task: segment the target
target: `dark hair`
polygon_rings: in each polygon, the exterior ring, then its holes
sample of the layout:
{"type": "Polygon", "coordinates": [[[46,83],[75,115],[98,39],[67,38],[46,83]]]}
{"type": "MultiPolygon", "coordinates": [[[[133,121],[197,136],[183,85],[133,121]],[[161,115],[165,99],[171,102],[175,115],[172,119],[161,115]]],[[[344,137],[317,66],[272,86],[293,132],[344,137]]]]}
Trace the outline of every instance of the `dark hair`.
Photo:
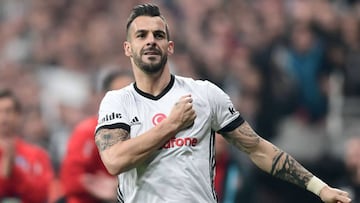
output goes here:
{"type": "Polygon", "coordinates": [[[112,71],[108,73],[104,78],[101,86],[101,90],[105,92],[110,91],[111,86],[114,80],[120,77],[126,77],[124,76],[132,77],[132,74],[130,72],[124,71],[112,71]]]}
{"type": "Polygon", "coordinates": [[[0,87],[0,99],[9,98],[13,101],[14,105],[14,108],[16,112],[21,112],[21,105],[18,99],[13,92],[9,89],[1,89],[0,87]]]}
{"type": "Polygon", "coordinates": [[[140,16],[161,17],[160,18],[165,22],[166,26],[166,36],[168,40],[170,40],[170,36],[169,32],[168,25],[165,18],[161,14],[158,6],[154,4],[148,3],[144,3],[146,4],[141,4],[134,7],[133,8],[127,21],[126,28],[126,32],[128,35],[128,31],[131,24],[134,20],[136,18],[140,16]]]}

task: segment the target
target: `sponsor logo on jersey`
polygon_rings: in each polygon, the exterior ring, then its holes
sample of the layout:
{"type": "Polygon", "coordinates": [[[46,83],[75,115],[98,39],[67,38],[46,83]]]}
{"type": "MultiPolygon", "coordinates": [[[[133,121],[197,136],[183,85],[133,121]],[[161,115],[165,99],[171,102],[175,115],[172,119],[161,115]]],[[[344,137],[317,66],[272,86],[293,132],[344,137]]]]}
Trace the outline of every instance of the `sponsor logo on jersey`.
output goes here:
{"type": "Polygon", "coordinates": [[[121,113],[117,113],[113,112],[112,113],[105,115],[101,120],[101,122],[112,121],[110,120],[118,119],[122,118],[122,114],[121,113]]]}
{"type": "Polygon", "coordinates": [[[168,142],[164,144],[162,148],[165,149],[180,147],[186,146],[195,147],[197,145],[198,141],[198,139],[197,138],[189,137],[177,137],[179,138],[173,137],[168,142]]]}
{"type": "Polygon", "coordinates": [[[154,126],[158,125],[160,122],[166,118],[166,115],[162,113],[158,113],[154,115],[152,119],[152,122],[154,126]]]}
{"type": "MultiPolygon", "coordinates": [[[[166,149],[180,147],[188,146],[193,147],[197,145],[198,141],[198,139],[197,138],[189,137],[175,137],[175,136],[168,141],[168,142],[163,145],[162,149],[166,149]]],[[[158,124],[167,117],[166,116],[166,115],[162,113],[158,113],[154,115],[152,119],[152,123],[156,126],[158,124]]]]}
{"type": "MultiPolygon", "coordinates": [[[[168,142],[163,145],[162,149],[166,149],[180,147],[188,146],[193,147],[197,145],[198,141],[198,139],[197,138],[189,137],[175,137],[175,136],[168,141],[168,142]]],[[[158,124],[167,117],[166,116],[166,115],[162,113],[158,113],[154,115],[152,119],[152,123],[156,126],[158,124]]]]}
{"type": "Polygon", "coordinates": [[[230,106],[228,109],[232,115],[236,113],[236,111],[233,106],[230,106]]]}
{"type": "Polygon", "coordinates": [[[134,125],[138,125],[141,124],[141,123],[136,115],[130,122],[130,126],[134,125]]]}

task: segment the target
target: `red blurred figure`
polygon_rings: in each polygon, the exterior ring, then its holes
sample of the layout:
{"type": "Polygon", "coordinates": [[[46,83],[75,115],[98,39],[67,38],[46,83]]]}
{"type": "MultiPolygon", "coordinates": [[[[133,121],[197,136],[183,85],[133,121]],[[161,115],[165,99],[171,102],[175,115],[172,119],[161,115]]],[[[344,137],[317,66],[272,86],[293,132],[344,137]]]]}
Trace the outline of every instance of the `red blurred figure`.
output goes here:
{"type": "Polygon", "coordinates": [[[6,89],[2,89],[0,92],[0,201],[3,202],[9,201],[13,202],[32,203],[44,203],[48,201],[49,195],[49,189],[53,179],[54,173],[48,153],[43,149],[38,146],[28,143],[23,140],[18,136],[17,131],[19,124],[21,113],[20,103],[12,92],[6,89]]]}
{"type": "MultiPolygon", "coordinates": [[[[67,203],[86,203],[115,202],[116,198],[116,193],[117,179],[109,174],[106,170],[100,158],[99,153],[94,141],[94,134],[97,121],[97,116],[95,115],[80,122],[74,129],[68,142],[67,151],[64,157],[60,172],[60,178],[61,184],[64,194],[64,198],[67,203]]],[[[101,94],[103,94],[107,91],[121,88],[133,81],[132,77],[130,75],[123,72],[112,72],[105,77],[101,94]]]]}

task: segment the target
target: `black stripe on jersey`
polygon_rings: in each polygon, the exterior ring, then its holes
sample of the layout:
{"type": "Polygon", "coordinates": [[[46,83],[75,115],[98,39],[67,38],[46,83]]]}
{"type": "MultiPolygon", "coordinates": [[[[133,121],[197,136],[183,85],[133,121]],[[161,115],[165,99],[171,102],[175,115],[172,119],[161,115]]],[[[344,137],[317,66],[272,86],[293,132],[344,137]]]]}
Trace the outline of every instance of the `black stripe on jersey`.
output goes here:
{"type": "Polygon", "coordinates": [[[235,129],[245,122],[245,120],[239,115],[235,120],[230,123],[229,124],[218,131],[220,133],[224,133],[233,131],[235,129]]]}
{"type": "Polygon", "coordinates": [[[210,177],[212,192],[213,197],[216,202],[218,202],[217,195],[215,189],[215,169],[216,165],[215,154],[215,131],[212,130],[211,133],[210,137],[209,154],[209,159],[210,165],[209,163],[210,169],[209,167],[210,173],[210,177]]]}
{"type": "Polygon", "coordinates": [[[173,75],[171,75],[171,78],[169,83],[159,95],[155,96],[152,95],[148,93],[141,91],[137,86],[135,82],[134,84],[134,88],[136,91],[136,92],[145,97],[149,99],[156,100],[158,100],[163,97],[166,93],[170,91],[170,90],[173,86],[175,81],[175,76],[173,75]]]}
{"type": "Polygon", "coordinates": [[[115,123],[113,124],[101,126],[96,130],[95,135],[99,130],[104,129],[116,129],[120,128],[125,130],[129,132],[130,132],[130,125],[123,123],[115,123]]]}
{"type": "Polygon", "coordinates": [[[117,192],[117,199],[118,203],[124,203],[124,198],[119,186],[118,185],[117,192]]]}

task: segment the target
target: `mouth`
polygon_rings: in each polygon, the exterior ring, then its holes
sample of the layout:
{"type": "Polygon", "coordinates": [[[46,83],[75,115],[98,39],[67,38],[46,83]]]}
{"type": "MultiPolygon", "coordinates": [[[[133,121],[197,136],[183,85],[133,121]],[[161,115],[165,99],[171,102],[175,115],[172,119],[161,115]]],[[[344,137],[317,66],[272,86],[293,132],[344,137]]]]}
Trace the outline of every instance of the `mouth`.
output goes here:
{"type": "Polygon", "coordinates": [[[157,50],[145,50],[143,53],[143,55],[161,55],[161,53],[157,50]]]}

